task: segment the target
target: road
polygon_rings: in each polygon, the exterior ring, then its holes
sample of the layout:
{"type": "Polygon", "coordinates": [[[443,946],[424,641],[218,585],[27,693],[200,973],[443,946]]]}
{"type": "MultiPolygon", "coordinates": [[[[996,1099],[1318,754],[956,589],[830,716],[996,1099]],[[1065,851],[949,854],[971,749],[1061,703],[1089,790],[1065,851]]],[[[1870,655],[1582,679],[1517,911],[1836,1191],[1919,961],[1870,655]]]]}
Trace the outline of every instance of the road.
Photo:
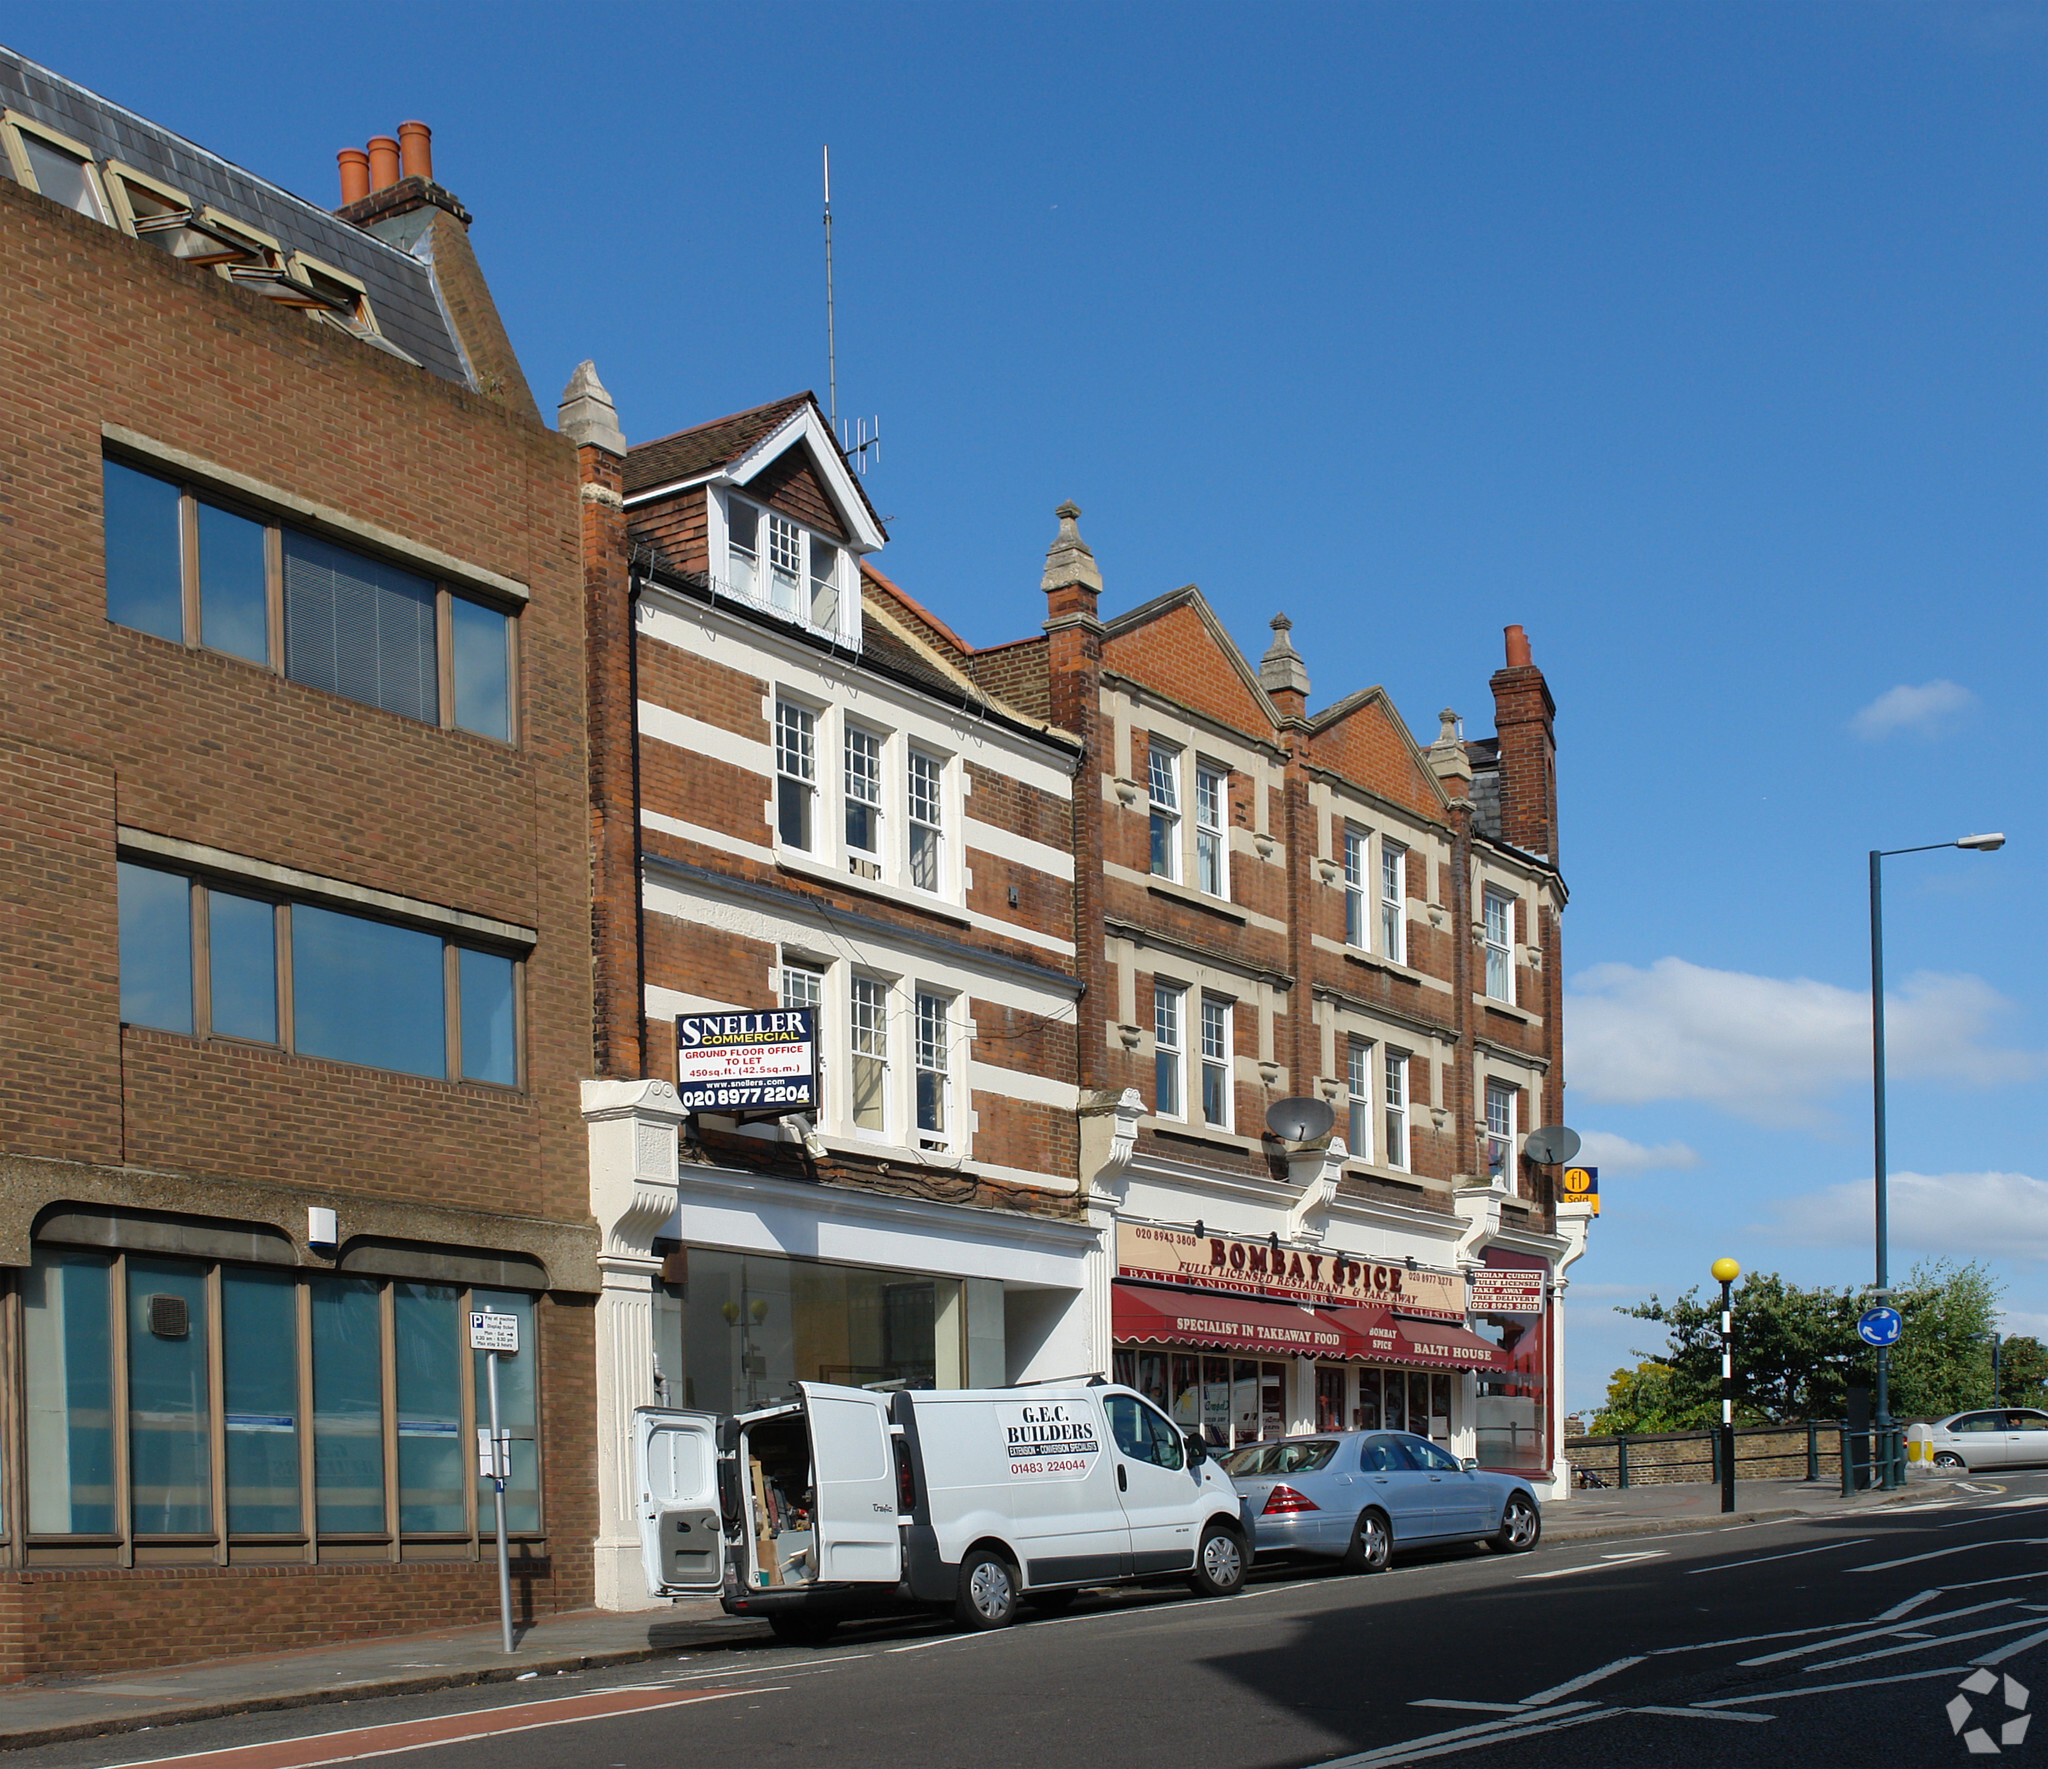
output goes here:
{"type": "Polygon", "coordinates": [[[1467,1549],[1411,1557],[1379,1577],[1262,1567],[1242,1596],[1204,1603],[1175,1591],[1089,1597],[1067,1614],[972,1637],[923,1619],[845,1629],[827,1648],[742,1647],[602,1673],[209,1722],[12,1754],[7,1769],[82,1769],[148,1763],[185,1769],[297,1769],[374,1757],[401,1769],[635,1769],[656,1765],[832,1764],[833,1769],[908,1769],[988,1762],[1024,1769],[1159,1763],[1177,1769],[1355,1769],[1438,1761],[1474,1769],[1661,1764],[1678,1752],[1724,1765],[1924,1766],[1988,1755],[2048,1760],[2048,1740],[2024,1736],[2048,1676],[2048,1473],[1981,1478],[1937,1498],[1843,1517],[1565,1544],[1510,1558],[1467,1549]]]}

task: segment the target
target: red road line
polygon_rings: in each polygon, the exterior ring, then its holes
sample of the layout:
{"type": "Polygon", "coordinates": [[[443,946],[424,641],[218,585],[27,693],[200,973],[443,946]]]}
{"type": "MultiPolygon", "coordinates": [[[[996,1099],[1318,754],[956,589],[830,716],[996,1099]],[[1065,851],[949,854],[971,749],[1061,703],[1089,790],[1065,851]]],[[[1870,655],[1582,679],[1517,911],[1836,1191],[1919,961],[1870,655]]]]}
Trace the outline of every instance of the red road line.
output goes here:
{"type": "Polygon", "coordinates": [[[719,1688],[678,1691],[671,1688],[610,1691],[509,1705],[491,1709],[300,1737],[270,1743],[212,1750],[127,1765],[124,1769],[166,1769],[172,1765],[202,1766],[206,1769],[308,1769],[447,1744],[724,1698],[747,1691],[719,1688]]]}

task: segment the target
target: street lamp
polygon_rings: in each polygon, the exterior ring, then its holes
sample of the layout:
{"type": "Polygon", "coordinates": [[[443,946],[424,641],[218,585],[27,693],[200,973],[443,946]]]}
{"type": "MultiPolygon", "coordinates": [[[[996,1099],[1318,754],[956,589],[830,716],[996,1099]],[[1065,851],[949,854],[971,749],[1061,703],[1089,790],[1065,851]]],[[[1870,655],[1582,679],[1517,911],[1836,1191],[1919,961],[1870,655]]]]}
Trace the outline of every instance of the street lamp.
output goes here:
{"type": "MultiPolygon", "coordinates": [[[[1889,1302],[1884,997],[1881,920],[1881,860],[1886,857],[1951,848],[1985,852],[1995,851],[2005,845],[2003,833],[1970,834],[1952,841],[1894,850],[1869,850],[1872,975],[1873,1085],[1876,1301],[1889,1302]]],[[[1883,1486],[1889,1489],[1901,1483],[1890,1453],[1891,1422],[1888,1407],[1888,1346],[1877,1347],[1875,1441],[1885,1446],[1883,1486]]]]}
{"type": "Polygon", "coordinates": [[[1711,1274],[1721,1283],[1722,1411],[1720,1463],[1722,1492],[1721,1510],[1727,1514],[1735,1509],[1735,1500],[1732,1352],[1732,1283],[1740,1274],[1740,1266],[1733,1258],[1723,1257],[1712,1263],[1711,1274]]]}

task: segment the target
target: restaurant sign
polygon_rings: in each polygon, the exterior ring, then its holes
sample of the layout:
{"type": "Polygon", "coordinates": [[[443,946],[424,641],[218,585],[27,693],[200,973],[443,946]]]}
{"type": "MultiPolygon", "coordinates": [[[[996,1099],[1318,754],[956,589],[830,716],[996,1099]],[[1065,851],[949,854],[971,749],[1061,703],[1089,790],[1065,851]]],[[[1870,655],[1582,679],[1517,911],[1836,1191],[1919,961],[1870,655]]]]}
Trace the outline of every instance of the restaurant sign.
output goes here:
{"type": "Polygon", "coordinates": [[[1211,1235],[1131,1223],[1117,1224],[1118,1276],[1233,1294],[1332,1306],[1382,1306],[1406,1313],[1462,1322],[1466,1314],[1463,1282],[1455,1275],[1426,1270],[1411,1270],[1399,1263],[1366,1261],[1331,1251],[1307,1252],[1254,1239],[1211,1235]]]}
{"type": "Polygon", "coordinates": [[[1541,1315],[1543,1311],[1545,1277],[1543,1271],[1488,1266],[1471,1271],[1471,1305],[1473,1314],[1506,1317],[1528,1317],[1541,1315]]]}

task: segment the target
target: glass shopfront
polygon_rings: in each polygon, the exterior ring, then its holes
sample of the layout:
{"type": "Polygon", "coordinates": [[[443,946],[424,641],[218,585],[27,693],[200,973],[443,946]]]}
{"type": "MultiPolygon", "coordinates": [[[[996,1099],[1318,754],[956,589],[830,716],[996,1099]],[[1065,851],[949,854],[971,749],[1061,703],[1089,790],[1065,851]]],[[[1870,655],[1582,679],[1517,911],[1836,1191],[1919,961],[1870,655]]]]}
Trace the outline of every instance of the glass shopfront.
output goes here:
{"type": "MultiPolygon", "coordinates": [[[[1552,1465],[1548,1412],[1549,1340],[1547,1312],[1518,1317],[1488,1316],[1481,1324],[1482,1335],[1502,1347],[1507,1365],[1480,1373],[1475,1454],[1482,1467],[1532,1473],[1547,1473],[1552,1465]]],[[[1542,1258],[1494,1248],[1485,1252],[1488,1267],[1546,1273],[1548,1268],[1542,1258]]]]}
{"type": "Polygon", "coordinates": [[[691,1246],[683,1304],[683,1406],[716,1412],[745,1412],[785,1400],[800,1380],[856,1386],[891,1384],[916,1390],[965,1386],[967,1361],[965,1286],[963,1280],[691,1246]]]}
{"type": "Polygon", "coordinates": [[[1358,1372],[1358,1392],[1351,1416],[1354,1429],[1409,1431],[1446,1445],[1450,1442],[1453,1380],[1449,1373],[1392,1368],[1362,1367],[1358,1372]]]}
{"type": "Polygon", "coordinates": [[[1139,1391],[1160,1406],[1184,1429],[1201,1429],[1206,1443],[1220,1450],[1287,1434],[1286,1367],[1285,1363],[1206,1352],[1123,1348],[1114,1352],[1114,1380],[1139,1391]]]}

